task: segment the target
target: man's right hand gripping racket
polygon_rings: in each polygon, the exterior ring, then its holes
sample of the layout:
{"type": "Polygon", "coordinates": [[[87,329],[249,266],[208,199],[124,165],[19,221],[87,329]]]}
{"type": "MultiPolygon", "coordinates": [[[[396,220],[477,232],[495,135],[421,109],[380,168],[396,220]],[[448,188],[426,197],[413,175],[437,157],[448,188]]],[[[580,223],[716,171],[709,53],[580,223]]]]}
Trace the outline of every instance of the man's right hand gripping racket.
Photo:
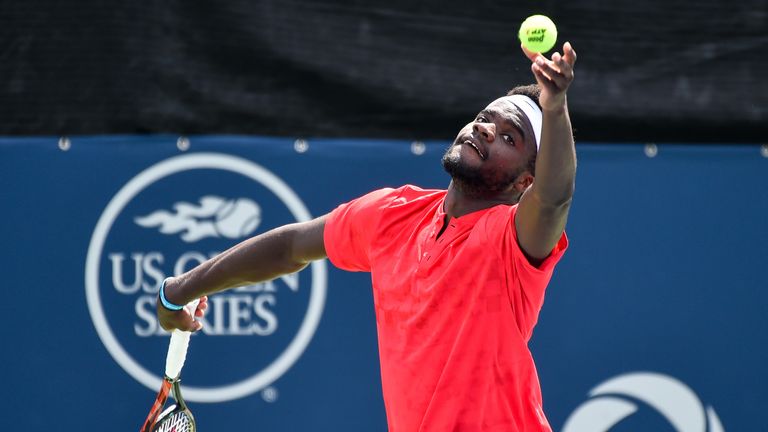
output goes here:
{"type": "MultiPolygon", "coordinates": [[[[196,426],[193,415],[188,408],[182,396],[180,388],[180,373],[185,361],[188,346],[191,333],[177,329],[172,331],[166,362],[165,375],[160,390],[148,416],[139,432],[196,432],[196,426]],[[177,402],[161,412],[168,398],[170,391],[177,402]]],[[[194,316],[194,311],[199,300],[195,300],[186,306],[187,310],[194,316]]]]}

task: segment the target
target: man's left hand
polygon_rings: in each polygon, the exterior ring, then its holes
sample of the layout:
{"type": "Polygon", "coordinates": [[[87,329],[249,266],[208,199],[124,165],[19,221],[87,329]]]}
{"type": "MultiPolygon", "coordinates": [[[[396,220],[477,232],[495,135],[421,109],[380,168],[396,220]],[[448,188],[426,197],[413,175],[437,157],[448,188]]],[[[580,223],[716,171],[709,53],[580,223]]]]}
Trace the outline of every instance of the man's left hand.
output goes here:
{"type": "Polygon", "coordinates": [[[564,109],[566,104],[566,92],[574,78],[574,66],[577,57],[576,53],[568,41],[563,46],[563,56],[556,51],[549,60],[543,54],[531,52],[521,45],[521,47],[526,56],[532,61],[532,71],[541,89],[541,93],[539,98],[539,102],[543,110],[548,111],[554,111],[564,109]]]}

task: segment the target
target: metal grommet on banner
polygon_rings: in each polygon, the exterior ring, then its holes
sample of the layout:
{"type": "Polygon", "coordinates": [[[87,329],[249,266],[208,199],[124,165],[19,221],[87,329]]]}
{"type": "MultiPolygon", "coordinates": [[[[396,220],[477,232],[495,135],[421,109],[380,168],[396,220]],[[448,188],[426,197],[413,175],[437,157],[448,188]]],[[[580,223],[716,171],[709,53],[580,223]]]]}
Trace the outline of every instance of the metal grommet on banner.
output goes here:
{"type": "Polygon", "coordinates": [[[768,158],[768,144],[763,144],[761,147],[761,148],[760,152],[763,157],[768,158]]]}
{"type": "Polygon", "coordinates": [[[653,158],[657,156],[658,152],[658,148],[656,144],[653,143],[649,143],[645,145],[644,151],[646,156],[650,158],[653,158]]]}
{"type": "Polygon", "coordinates": [[[66,137],[60,137],[58,143],[58,148],[63,151],[66,151],[70,150],[71,146],[71,141],[66,137]]]}
{"type": "Polygon", "coordinates": [[[189,150],[190,146],[190,141],[188,138],[184,136],[180,136],[177,140],[176,145],[179,150],[183,152],[189,150]]]}
{"type": "Polygon", "coordinates": [[[309,145],[307,141],[303,139],[296,139],[294,143],[294,148],[297,153],[304,153],[308,151],[309,145]]]}
{"type": "Polygon", "coordinates": [[[264,401],[269,403],[273,403],[277,401],[279,393],[278,392],[276,388],[270,386],[261,391],[261,395],[264,401]]]}
{"type": "Polygon", "coordinates": [[[411,145],[411,152],[415,155],[421,155],[425,153],[426,149],[426,147],[424,143],[420,141],[413,141],[411,145]]]}

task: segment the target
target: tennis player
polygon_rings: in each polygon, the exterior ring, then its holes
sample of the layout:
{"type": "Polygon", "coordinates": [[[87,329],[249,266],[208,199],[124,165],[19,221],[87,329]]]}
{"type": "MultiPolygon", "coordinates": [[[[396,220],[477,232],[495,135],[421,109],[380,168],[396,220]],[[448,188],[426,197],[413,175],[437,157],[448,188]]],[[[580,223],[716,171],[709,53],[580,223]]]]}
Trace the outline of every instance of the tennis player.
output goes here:
{"type": "MultiPolygon", "coordinates": [[[[197,297],[299,271],[312,261],[326,257],[340,269],[371,272],[377,322],[383,393],[390,432],[445,431],[552,431],[542,409],[542,398],[536,370],[528,346],[552,271],[569,244],[564,231],[574,189],[576,164],[574,143],[565,95],[572,81],[576,53],[568,42],[561,53],[555,53],[549,58],[526,51],[537,85],[514,88],[508,95],[493,101],[460,131],[441,161],[452,180],[446,190],[426,190],[409,185],[394,189],[379,189],[345,204],[314,220],[280,227],[245,241],[180,276],[167,279],[160,291],[157,312],[163,329],[200,330],[201,324],[179,306],[197,297]]],[[[197,313],[208,306],[204,298],[197,313]]]]}

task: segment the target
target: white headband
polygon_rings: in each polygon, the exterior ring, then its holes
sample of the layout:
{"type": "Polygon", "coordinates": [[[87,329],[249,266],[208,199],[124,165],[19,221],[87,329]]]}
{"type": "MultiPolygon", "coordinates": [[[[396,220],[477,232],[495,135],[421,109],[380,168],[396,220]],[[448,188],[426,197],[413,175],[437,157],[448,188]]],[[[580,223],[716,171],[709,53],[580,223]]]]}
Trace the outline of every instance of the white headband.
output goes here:
{"type": "Polygon", "coordinates": [[[541,136],[542,122],[542,112],[536,103],[530,98],[524,95],[513,95],[509,97],[513,104],[525,114],[529,121],[534,132],[537,150],[539,149],[541,136]]]}

